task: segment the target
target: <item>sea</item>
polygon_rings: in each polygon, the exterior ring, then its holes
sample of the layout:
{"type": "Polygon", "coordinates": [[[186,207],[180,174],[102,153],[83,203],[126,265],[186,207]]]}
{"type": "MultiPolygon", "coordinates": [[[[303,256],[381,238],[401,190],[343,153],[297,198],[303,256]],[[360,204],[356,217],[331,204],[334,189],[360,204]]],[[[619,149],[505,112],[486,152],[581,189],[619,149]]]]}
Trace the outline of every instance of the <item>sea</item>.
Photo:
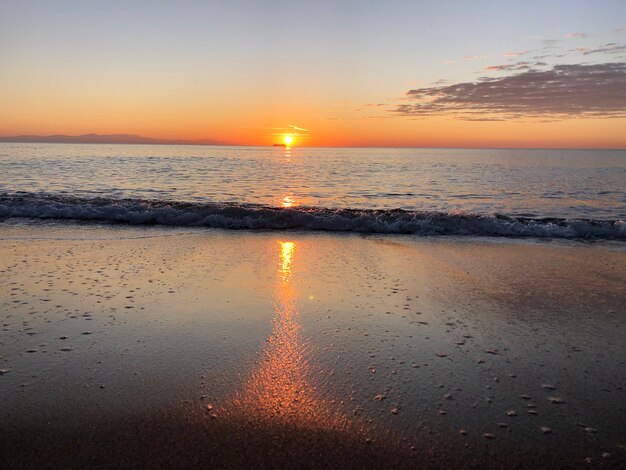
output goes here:
{"type": "Polygon", "coordinates": [[[393,234],[557,238],[626,241],[626,150],[343,148],[149,145],[47,144],[0,143],[0,218],[5,221],[40,221],[44,220],[230,229],[326,231],[393,234]]]}

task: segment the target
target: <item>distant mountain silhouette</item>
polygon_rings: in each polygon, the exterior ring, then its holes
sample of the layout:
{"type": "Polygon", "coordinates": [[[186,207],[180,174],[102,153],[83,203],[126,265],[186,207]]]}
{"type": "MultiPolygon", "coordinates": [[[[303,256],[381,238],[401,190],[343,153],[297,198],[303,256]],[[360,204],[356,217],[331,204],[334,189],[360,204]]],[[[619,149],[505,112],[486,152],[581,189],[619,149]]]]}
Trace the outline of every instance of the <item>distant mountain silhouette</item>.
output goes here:
{"type": "Polygon", "coordinates": [[[145,144],[176,145],[230,145],[227,143],[209,139],[192,140],[172,139],[159,139],[127,134],[121,134],[101,135],[92,133],[76,136],[60,135],[60,134],[44,136],[34,135],[6,136],[0,136],[0,142],[27,143],[78,143],[101,144],[145,144]]]}

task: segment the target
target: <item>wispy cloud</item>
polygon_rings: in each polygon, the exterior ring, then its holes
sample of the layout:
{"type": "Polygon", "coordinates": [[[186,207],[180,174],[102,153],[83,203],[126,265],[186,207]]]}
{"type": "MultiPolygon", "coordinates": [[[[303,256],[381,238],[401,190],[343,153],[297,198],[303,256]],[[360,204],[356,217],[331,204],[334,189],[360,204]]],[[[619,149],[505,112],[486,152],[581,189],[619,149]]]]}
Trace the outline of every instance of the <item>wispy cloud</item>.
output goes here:
{"type": "Polygon", "coordinates": [[[488,56],[480,55],[474,55],[472,56],[466,56],[462,58],[465,60],[480,60],[488,58],[486,57],[488,56]]]}
{"type": "Polygon", "coordinates": [[[511,58],[515,58],[520,56],[526,53],[526,51],[522,51],[524,52],[508,52],[504,54],[504,57],[511,58]]]}
{"type": "Polygon", "coordinates": [[[626,117],[626,62],[589,65],[581,64],[558,65],[549,70],[530,70],[499,78],[483,78],[475,82],[458,83],[450,85],[413,89],[407,92],[407,96],[411,103],[398,105],[394,112],[400,115],[409,116],[445,115],[467,120],[498,120],[528,117],[547,119],[562,119],[574,117],[599,118],[626,117]]]}
{"type": "Polygon", "coordinates": [[[294,130],[298,131],[307,132],[307,133],[310,132],[308,129],[302,128],[292,124],[288,124],[288,127],[294,130]]]}
{"type": "Polygon", "coordinates": [[[262,128],[265,129],[269,129],[277,131],[271,135],[280,136],[288,134],[295,136],[309,136],[311,131],[293,124],[289,124],[285,127],[274,127],[262,128]]]}
{"type": "Polygon", "coordinates": [[[556,39],[543,39],[541,42],[543,46],[544,49],[552,48],[556,47],[560,40],[556,39]]]}
{"type": "Polygon", "coordinates": [[[614,54],[621,54],[626,52],[626,44],[620,44],[612,42],[613,43],[607,43],[595,48],[588,48],[586,51],[582,51],[584,55],[597,54],[597,53],[614,54]]]}
{"type": "Polygon", "coordinates": [[[564,35],[564,37],[569,38],[584,38],[588,37],[588,34],[580,32],[574,32],[572,33],[568,33],[564,35]]]}
{"type": "Polygon", "coordinates": [[[484,70],[491,71],[507,71],[522,70],[526,70],[531,68],[530,62],[524,61],[509,64],[495,65],[485,67],[484,70]]]}

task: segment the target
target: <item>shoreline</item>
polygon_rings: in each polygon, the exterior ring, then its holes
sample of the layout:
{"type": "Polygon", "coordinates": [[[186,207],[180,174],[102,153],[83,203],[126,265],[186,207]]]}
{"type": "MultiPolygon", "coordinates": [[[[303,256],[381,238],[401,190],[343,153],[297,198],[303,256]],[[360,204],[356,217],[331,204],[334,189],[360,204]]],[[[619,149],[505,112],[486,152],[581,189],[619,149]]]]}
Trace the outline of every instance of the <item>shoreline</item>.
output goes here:
{"type": "Polygon", "coordinates": [[[2,400],[0,432],[10,468],[47,464],[111,466],[210,463],[222,465],[286,466],[297,454],[314,464],[425,466],[433,468],[482,466],[545,467],[554,464],[584,467],[587,456],[597,463],[617,467],[625,461],[623,424],[624,355],[626,253],[620,243],[392,236],[290,232],[192,231],[183,235],[155,226],[150,238],[106,238],[145,234],[145,227],[18,225],[0,227],[0,302],[4,312],[0,359],[2,400]],[[11,239],[2,237],[52,235],[65,239],[11,239]]]}

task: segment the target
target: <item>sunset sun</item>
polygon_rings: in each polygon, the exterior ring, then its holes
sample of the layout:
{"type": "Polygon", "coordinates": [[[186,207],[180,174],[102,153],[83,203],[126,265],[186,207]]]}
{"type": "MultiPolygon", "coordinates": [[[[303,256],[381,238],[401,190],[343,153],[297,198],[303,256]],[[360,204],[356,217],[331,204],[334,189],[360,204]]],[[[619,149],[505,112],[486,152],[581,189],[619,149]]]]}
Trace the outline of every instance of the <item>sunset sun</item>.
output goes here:
{"type": "Polygon", "coordinates": [[[283,140],[285,145],[290,146],[293,142],[293,137],[290,135],[286,135],[283,140]]]}

